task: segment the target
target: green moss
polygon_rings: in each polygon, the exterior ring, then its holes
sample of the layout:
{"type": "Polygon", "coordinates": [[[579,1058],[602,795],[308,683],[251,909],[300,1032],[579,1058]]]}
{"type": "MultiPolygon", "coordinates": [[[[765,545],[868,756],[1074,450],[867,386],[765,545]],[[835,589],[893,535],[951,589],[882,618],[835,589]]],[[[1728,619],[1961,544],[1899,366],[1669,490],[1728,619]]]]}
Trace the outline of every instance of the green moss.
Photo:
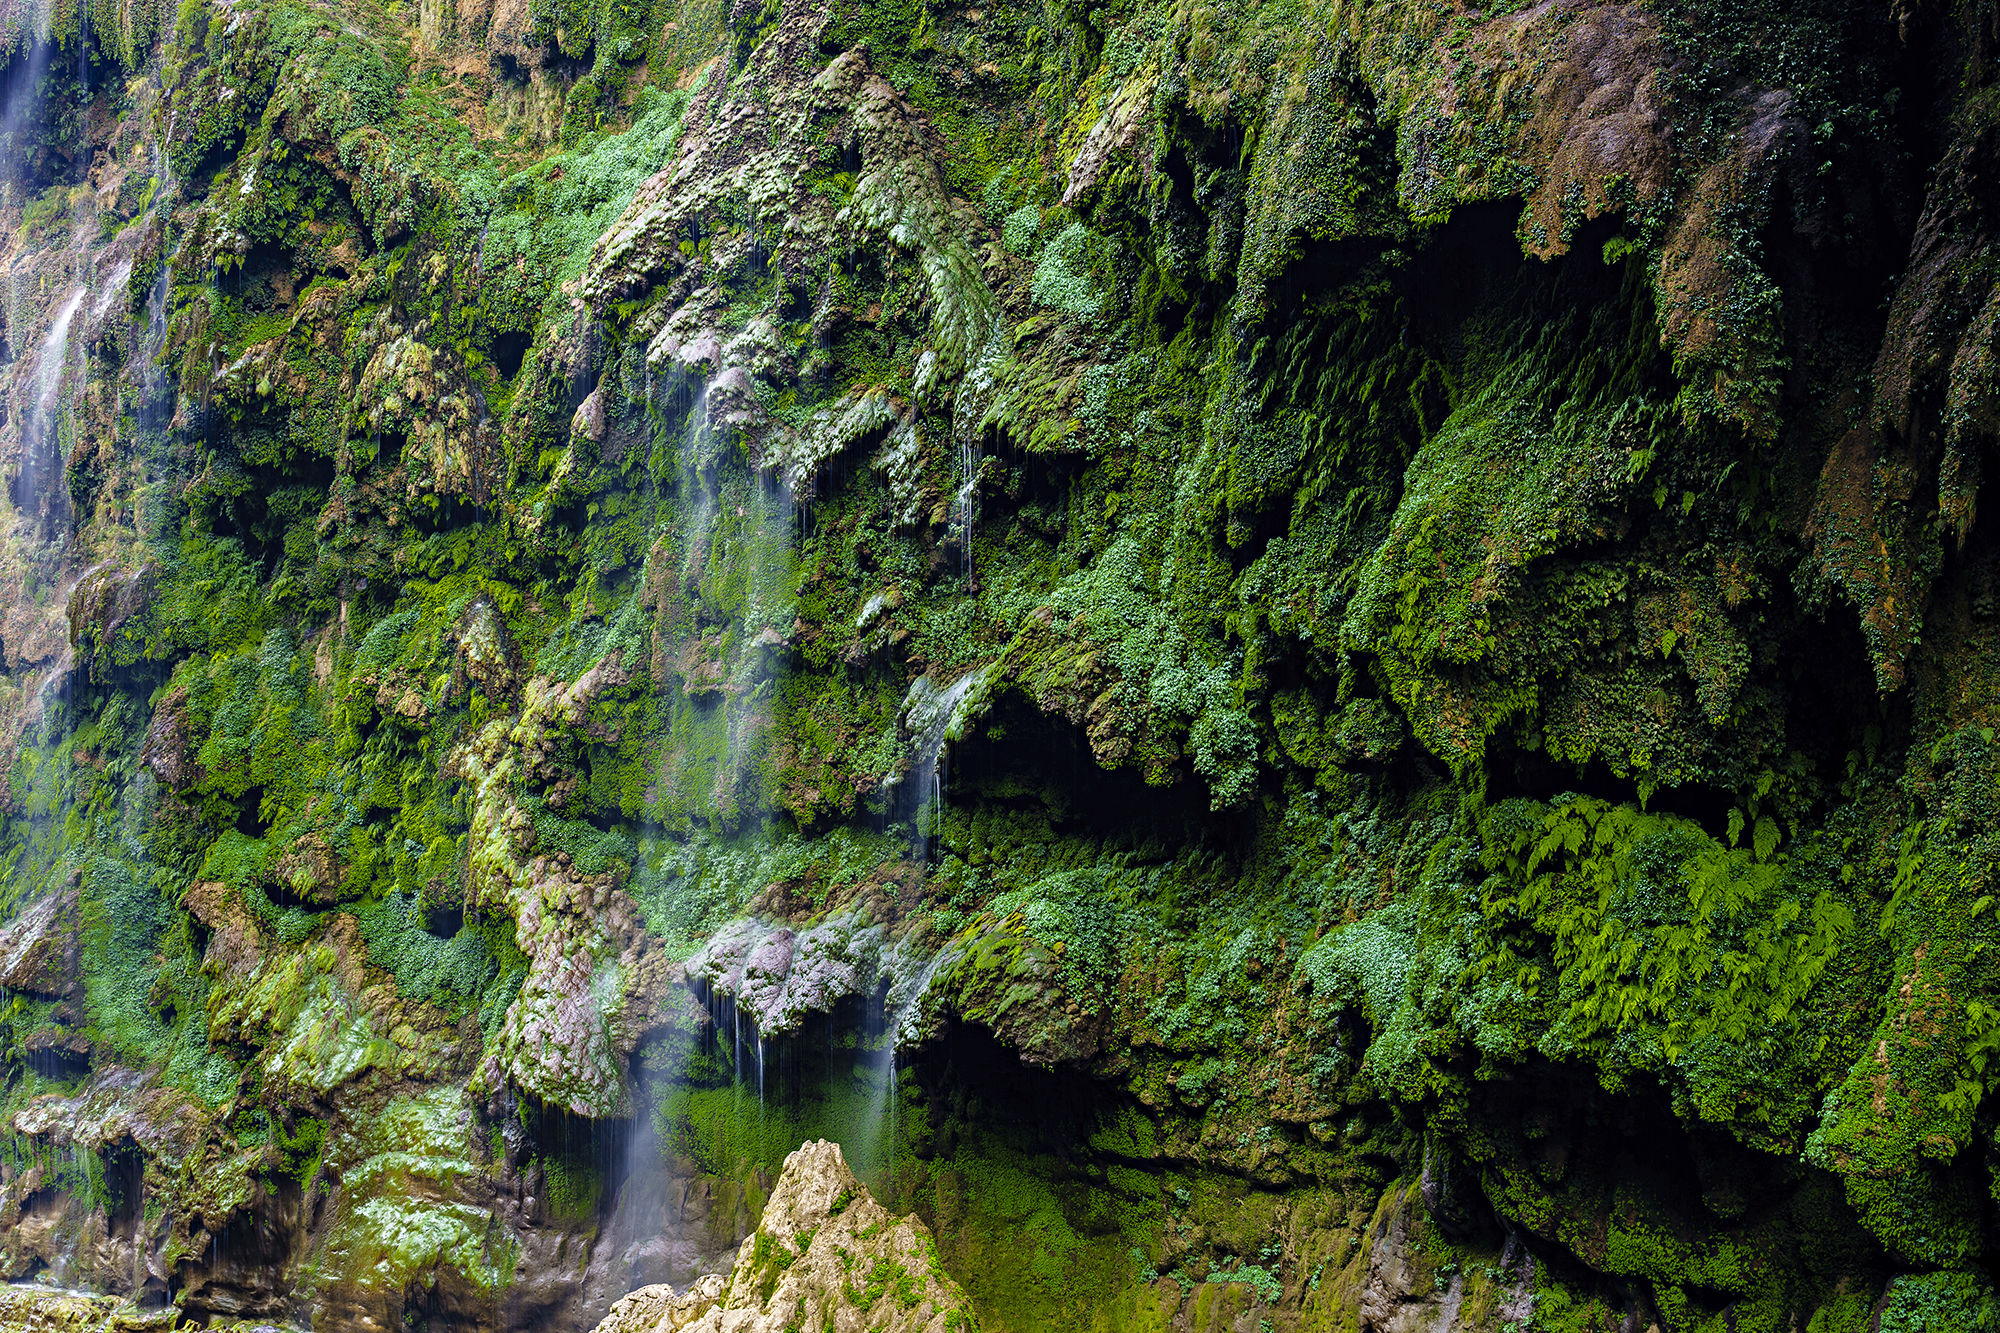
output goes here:
{"type": "Polygon", "coordinates": [[[302,1117],[288,1128],[281,1131],[276,1142],[280,1152],[280,1169],[302,1186],[309,1185],[320,1169],[326,1132],[325,1122],[316,1118],[302,1117]]]}
{"type": "MultiPolygon", "coordinates": [[[[1991,264],[1955,168],[1921,145],[1984,133],[1978,71],[1892,99],[1964,16],[1678,4],[1609,27],[1560,11],[1295,4],[932,7],[907,0],[840,0],[817,26],[775,4],[535,0],[524,32],[470,33],[453,13],[269,2],[180,7],[153,91],[144,74],[164,13],[91,2],[97,101],[76,94],[84,10],[49,15],[63,60],[10,146],[40,187],[86,144],[100,191],[23,187],[8,343],[28,358],[57,274],[135,253],[127,304],[142,312],[165,264],[163,387],[141,383],[149,339],[96,319],[57,425],[78,526],[59,555],[0,542],[14,602],[0,706],[11,753],[0,902],[76,890],[79,989],[7,1007],[8,1111],[79,1082],[29,1068],[83,1047],[229,1116],[238,1159],[201,1187],[234,1210],[252,1169],[329,1182],[310,1282],[422,1287],[441,1266],[492,1293],[513,1273],[503,1226],[467,1200],[504,1152],[457,1122],[456,1089],[536,1018],[579,1004],[596,1047],[534,1087],[616,1112],[659,966],[753,903],[796,924],[858,903],[892,921],[904,962],[942,954],[920,1017],[1089,1091],[1090,1116],[1038,1140],[943,1074],[942,1041],[886,1085],[836,1027],[838,1055],[762,1097],[714,1050],[694,1056],[665,1113],[672,1147],[713,1178],[717,1245],[744,1231],[785,1151],[811,1133],[843,1138],[892,1199],[922,1207],[997,1326],[1149,1327],[1352,1314],[1363,1227],[1406,1173],[1480,1193],[1537,1247],[1537,1323],[1581,1333],[1647,1299],[1672,1328],[1884,1325],[1977,1326],[1983,1313],[1997,1015],[1991,556],[1973,519],[1991,264]],[[944,800],[906,831],[914,681],[975,680],[939,759],[944,800]],[[1584,124],[1569,91],[1651,68],[1660,130],[1584,124]],[[715,336],[717,362],[690,373],[649,355],[666,320],[715,336]],[[1692,1183],[1617,1165],[1633,1141],[1697,1158],[1692,1183]],[[63,687],[40,683],[60,650],[52,592],[76,579],[63,687]],[[832,57],[865,41],[869,92],[852,106],[832,57]],[[592,960],[587,999],[552,980],[554,957],[592,960]],[[1900,258],[1921,210],[1949,256],[1900,258]],[[1617,180],[1569,153],[1620,152],[1617,180]]],[[[600,1163],[538,1149],[552,1225],[587,1233],[605,1204],[600,1163]]],[[[1418,1223],[1417,1284],[1442,1277],[1493,1328],[1502,1281],[1418,1223]]],[[[909,1289],[887,1269],[852,1276],[871,1302],[909,1289]]]]}

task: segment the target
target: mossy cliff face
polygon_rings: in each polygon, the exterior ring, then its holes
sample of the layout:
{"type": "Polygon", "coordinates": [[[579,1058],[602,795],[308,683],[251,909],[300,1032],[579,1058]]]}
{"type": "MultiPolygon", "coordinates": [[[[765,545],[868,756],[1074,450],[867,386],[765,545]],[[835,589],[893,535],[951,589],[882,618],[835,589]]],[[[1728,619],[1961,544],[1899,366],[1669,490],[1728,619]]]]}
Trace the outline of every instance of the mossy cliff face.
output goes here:
{"type": "MultiPolygon", "coordinates": [[[[178,5],[0,5],[6,513],[0,544],[0,905],[0,1267],[212,1319],[295,1320],[335,1329],[589,1327],[630,1288],[727,1270],[798,1144],[837,1139],[886,1207],[917,1213],[987,1329],[1957,1330],[1993,1327],[2000,1075],[2000,550],[1979,501],[1999,419],[2000,223],[1991,15],[1967,8],[1722,3],[937,5],[899,0],[190,0],[178,5]]],[[[165,1317],[79,1300],[36,1318],[108,1326],[165,1317]]]]}

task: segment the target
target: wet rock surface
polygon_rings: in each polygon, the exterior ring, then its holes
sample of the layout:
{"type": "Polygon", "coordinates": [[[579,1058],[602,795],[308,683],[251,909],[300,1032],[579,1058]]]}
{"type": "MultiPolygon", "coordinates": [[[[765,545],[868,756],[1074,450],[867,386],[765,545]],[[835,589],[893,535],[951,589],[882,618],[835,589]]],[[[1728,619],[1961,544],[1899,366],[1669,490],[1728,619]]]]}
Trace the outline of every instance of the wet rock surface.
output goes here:
{"type": "Polygon", "coordinates": [[[172,1307],[141,1308],[119,1299],[38,1286],[11,1283],[0,1286],[0,1327],[11,1333],[170,1333],[176,1326],[180,1311],[172,1307]]]}
{"type": "Polygon", "coordinates": [[[2000,433],[2000,124],[1992,16],[1976,7],[1575,0],[1487,8],[1394,1],[990,5],[959,0],[188,0],[184,4],[0,4],[0,1275],[114,1291],[156,1315],[47,1291],[0,1293],[0,1326],[272,1322],[350,1333],[970,1327],[1199,1333],[1986,1330],[1992,1323],[2000,1061],[2000,543],[1984,493],[2000,433]]]}

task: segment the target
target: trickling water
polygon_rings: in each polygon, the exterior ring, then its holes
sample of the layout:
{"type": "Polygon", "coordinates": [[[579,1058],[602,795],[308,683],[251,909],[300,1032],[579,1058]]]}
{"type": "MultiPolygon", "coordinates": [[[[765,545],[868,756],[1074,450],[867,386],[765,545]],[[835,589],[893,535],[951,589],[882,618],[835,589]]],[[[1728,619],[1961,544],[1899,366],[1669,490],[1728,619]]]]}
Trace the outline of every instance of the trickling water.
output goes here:
{"type": "Polygon", "coordinates": [[[683,1287],[702,1267],[699,1247],[685,1238],[679,1201],[679,1180],[671,1169],[658,1130],[656,1088],[678,1083],[681,1071],[675,1070],[635,1090],[635,1115],[617,1165],[616,1196],[598,1245],[610,1261],[605,1265],[604,1290],[593,1294],[591,1316],[599,1316],[611,1301],[632,1289],[660,1281],[683,1287]]]}
{"type": "Polygon", "coordinates": [[[975,579],[973,540],[977,516],[977,490],[983,457],[980,449],[978,431],[968,428],[956,430],[956,457],[955,478],[957,485],[951,505],[949,535],[959,543],[963,572],[969,589],[975,579]]]}
{"type": "Polygon", "coordinates": [[[35,520],[43,536],[49,536],[49,524],[41,522],[44,499],[50,502],[52,520],[67,507],[57,503],[62,497],[60,488],[49,484],[61,471],[62,460],[54,421],[68,356],[70,325],[87,292],[80,285],[58,310],[45,337],[30,381],[31,397],[22,418],[21,462],[15,498],[18,512],[35,520]]]}
{"type": "MultiPolygon", "coordinates": [[[[18,197],[29,183],[26,170],[30,157],[24,135],[39,104],[41,85],[48,68],[51,50],[45,29],[30,37],[20,59],[12,68],[0,102],[0,162],[4,162],[5,173],[4,186],[18,197]]],[[[46,28],[47,20],[44,16],[41,27],[46,28]]]]}
{"type": "Polygon", "coordinates": [[[908,813],[912,828],[912,854],[918,859],[928,861],[942,815],[946,744],[961,707],[983,675],[980,671],[970,671],[942,688],[927,674],[913,682],[904,700],[903,715],[911,746],[908,767],[894,785],[893,804],[908,813]]]}
{"type": "Polygon", "coordinates": [[[95,324],[103,320],[115,302],[124,297],[133,266],[128,258],[119,262],[112,270],[108,280],[100,284],[98,296],[92,307],[91,322],[95,324]]]}
{"type": "Polygon", "coordinates": [[[867,1086],[856,1143],[849,1144],[857,1169],[873,1175],[871,1186],[885,1203],[894,1199],[894,1162],[896,1151],[899,1058],[905,1026],[921,996],[921,988],[899,1002],[893,992],[885,992],[879,1005],[871,1006],[870,1027],[879,1022],[880,1030],[868,1032],[863,1074],[867,1086]]]}

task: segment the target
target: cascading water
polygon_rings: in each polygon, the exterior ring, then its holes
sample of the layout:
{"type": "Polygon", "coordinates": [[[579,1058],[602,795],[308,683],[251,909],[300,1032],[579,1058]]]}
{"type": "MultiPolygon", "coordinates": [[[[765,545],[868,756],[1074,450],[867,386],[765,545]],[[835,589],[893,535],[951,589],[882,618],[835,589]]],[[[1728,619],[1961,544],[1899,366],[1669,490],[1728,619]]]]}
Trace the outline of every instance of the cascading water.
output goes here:
{"type": "MultiPolygon", "coordinates": [[[[158,360],[166,343],[170,276],[162,263],[136,319],[123,309],[136,260],[146,243],[167,249],[160,223],[173,192],[157,146],[153,153],[157,181],[144,193],[155,213],[116,219],[110,194],[78,189],[52,167],[91,160],[85,142],[57,140],[53,126],[76,121],[68,109],[90,98],[88,14],[60,58],[47,38],[45,9],[40,30],[20,43],[0,80],[0,190],[13,210],[39,197],[60,204],[52,221],[22,228],[10,257],[4,322],[13,363],[4,369],[9,447],[18,450],[10,492],[15,515],[0,538],[4,659],[19,729],[6,738],[20,764],[12,830],[24,845],[7,884],[11,902],[30,911],[90,895],[95,869],[70,819],[82,765],[67,749],[81,710],[93,703],[75,689],[80,653],[67,635],[72,593],[95,580],[137,579],[145,554],[134,552],[161,530],[160,493],[172,489],[159,471],[172,391],[158,360]],[[71,538],[93,515],[73,514],[67,462],[79,446],[97,454],[114,422],[118,460],[144,460],[128,472],[114,465],[90,473],[94,511],[107,519],[86,543],[71,538]],[[96,378],[104,364],[125,364],[119,382],[96,378]]],[[[130,1207],[92,1260],[72,1271],[73,1253],[60,1254],[44,1272],[47,1277],[99,1282],[116,1273],[136,1293],[165,1281],[151,1246],[163,1235],[147,1219],[144,1176],[107,1178],[109,1141],[77,1137],[59,1125],[22,1131],[48,1140],[29,1150],[65,1182],[80,1181],[83,1194],[130,1207]]],[[[142,765],[132,779],[109,789],[116,806],[86,815],[104,835],[105,863],[144,867],[154,806],[153,776],[142,765]]],[[[50,1056],[54,1073],[70,1076],[59,1050],[50,1056]]],[[[205,1236],[211,1260],[220,1256],[220,1237],[205,1236]]]]}
{"type": "Polygon", "coordinates": [[[661,1134],[669,1097],[685,1078],[686,1051],[680,1051],[653,1068],[639,1070],[634,1091],[634,1116],[612,1156],[616,1179],[615,1200],[597,1241],[599,1260],[591,1269],[599,1286],[586,1294],[586,1305],[594,1318],[632,1288],[663,1282],[682,1288],[702,1273],[725,1266],[721,1257],[705,1250],[687,1212],[687,1180],[676,1167],[661,1134]]]}
{"type": "Polygon", "coordinates": [[[980,671],[971,671],[942,686],[927,674],[913,682],[905,698],[902,715],[911,742],[907,767],[891,786],[891,815],[904,815],[910,820],[912,857],[921,861],[929,861],[942,817],[946,743],[963,706],[983,677],[980,671]]]}
{"type": "MultiPolygon", "coordinates": [[[[682,614],[665,613],[656,628],[666,740],[655,789],[682,804],[674,822],[701,830],[699,837],[755,847],[765,836],[771,802],[765,756],[774,719],[777,647],[790,627],[793,598],[791,573],[794,515],[789,486],[742,455],[731,429],[713,419],[747,383],[740,371],[712,373],[718,351],[710,344],[692,361],[633,366],[628,390],[645,407],[658,433],[655,443],[674,459],[662,500],[661,542],[652,559],[672,562],[665,574],[682,614]]],[[[685,1056],[650,1070],[635,1093],[635,1118],[619,1164],[621,1180],[597,1250],[614,1282],[601,1294],[608,1301],[633,1286],[662,1281],[683,1285],[699,1273],[727,1267],[727,1255],[704,1250],[705,1232],[685,1205],[685,1182],[663,1139],[663,1117],[686,1076],[685,1056]]],[[[761,1130],[771,1095],[775,1046],[740,1007],[711,993],[705,1029],[713,1058],[728,1073],[734,1122],[761,1130]]],[[[686,846],[663,828],[653,848],[686,846]]]]}
{"type": "Polygon", "coordinates": [[[44,13],[38,31],[25,42],[20,56],[7,70],[4,91],[0,91],[0,175],[4,175],[3,184],[17,202],[21,201],[32,183],[28,176],[30,145],[25,141],[32,120],[40,108],[42,82],[47,73],[52,49],[47,39],[47,17],[44,13]]]}
{"type": "Polygon", "coordinates": [[[858,1139],[846,1145],[858,1172],[870,1177],[870,1185],[882,1199],[895,1198],[896,1119],[901,1054],[917,1043],[919,1021],[930,984],[949,956],[942,953],[930,957],[915,971],[898,965],[903,956],[891,955],[879,1003],[870,1007],[871,1020],[881,1023],[879,1033],[871,1031],[865,1041],[866,1053],[862,1071],[866,1090],[866,1102],[858,1139]]]}
{"type": "Polygon", "coordinates": [[[861,1036],[863,1055],[860,1068],[863,1097],[862,1110],[850,1139],[842,1142],[855,1171],[884,1197],[893,1197],[890,1182],[895,1141],[894,1126],[894,1095],[897,1072],[896,1025],[887,997],[869,1006],[866,1025],[861,1036]]]}
{"type": "Polygon", "coordinates": [[[955,490],[951,504],[948,533],[959,546],[963,572],[968,588],[976,585],[973,544],[978,511],[978,487],[983,459],[977,430],[958,426],[955,430],[955,490]]]}
{"type": "Polygon", "coordinates": [[[63,463],[57,420],[61,392],[68,359],[70,326],[88,291],[79,285],[58,309],[44,338],[27,389],[26,401],[16,413],[22,424],[20,467],[14,491],[15,510],[32,525],[39,539],[48,540],[67,516],[66,491],[54,482],[60,477],[63,463]]]}

